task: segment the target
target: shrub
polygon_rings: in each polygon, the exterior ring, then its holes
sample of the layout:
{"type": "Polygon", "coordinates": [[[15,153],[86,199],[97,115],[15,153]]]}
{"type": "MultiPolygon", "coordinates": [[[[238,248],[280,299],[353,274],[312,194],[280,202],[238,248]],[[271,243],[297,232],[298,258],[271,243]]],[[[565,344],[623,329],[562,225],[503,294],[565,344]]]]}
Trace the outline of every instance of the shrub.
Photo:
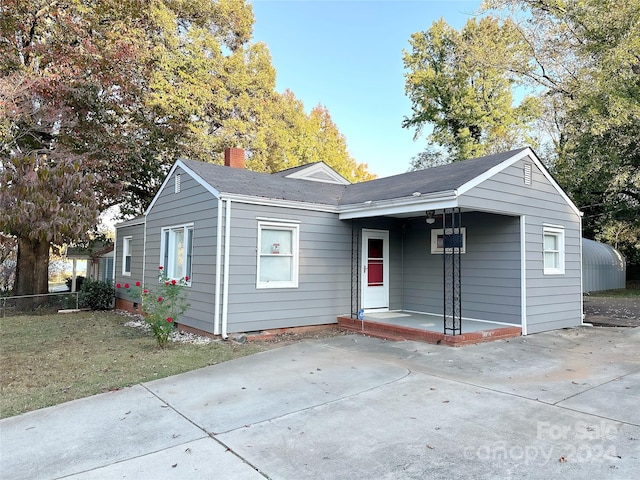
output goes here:
{"type": "MultiPolygon", "coordinates": [[[[86,277],[82,276],[76,276],[76,291],[81,291],[83,283],[86,277]]],[[[72,278],[68,277],[65,281],[68,291],[71,291],[72,285],[72,278]]]]}
{"type": "Polygon", "coordinates": [[[80,293],[80,303],[94,310],[107,310],[112,308],[115,291],[111,282],[91,281],[93,280],[87,279],[82,282],[80,293]]]}
{"type": "Polygon", "coordinates": [[[162,266],[159,266],[158,286],[151,289],[142,289],[140,281],[136,281],[134,287],[127,283],[123,284],[117,283],[115,288],[122,289],[133,298],[141,298],[145,321],[149,326],[160,347],[163,348],[167,345],[169,337],[174,330],[177,320],[190,307],[186,300],[187,294],[183,288],[188,285],[189,277],[185,277],[178,280],[167,278],[162,266]]]}

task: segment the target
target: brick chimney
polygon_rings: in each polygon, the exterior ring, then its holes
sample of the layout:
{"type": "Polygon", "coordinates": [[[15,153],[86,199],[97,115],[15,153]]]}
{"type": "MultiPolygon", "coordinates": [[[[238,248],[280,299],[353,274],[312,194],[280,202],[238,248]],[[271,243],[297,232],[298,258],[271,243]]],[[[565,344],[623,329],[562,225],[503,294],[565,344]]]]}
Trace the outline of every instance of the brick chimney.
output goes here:
{"type": "Polygon", "coordinates": [[[244,169],[244,163],[245,159],[244,150],[240,148],[226,148],[224,151],[224,165],[230,167],[235,168],[244,169]]]}

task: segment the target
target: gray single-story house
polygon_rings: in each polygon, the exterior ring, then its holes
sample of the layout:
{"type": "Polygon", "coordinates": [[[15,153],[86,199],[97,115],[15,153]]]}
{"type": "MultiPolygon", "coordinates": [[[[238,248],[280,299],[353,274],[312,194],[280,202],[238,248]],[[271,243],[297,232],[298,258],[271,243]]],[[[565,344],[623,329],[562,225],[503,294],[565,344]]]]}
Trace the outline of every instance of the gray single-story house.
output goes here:
{"type": "MultiPolygon", "coordinates": [[[[381,320],[424,315],[436,320],[437,329],[454,334],[463,332],[465,324],[480,323],[518,327],[523,335],[582,324],[581,248],[581,215],[530,147],[352,185],[323,162],[300,166],[273,174],[245,171],[243,150],[227,149],[224,166],[189,160],[177,160],[143,216],[116,226],[115,282],[143,282],[146,287],[157,283],[159,265],[172,278],[187,278],[190,308],[179,321],[180,326],[226,337],[228,332],[252,332],[272,329],[336,323],[339,316],[363,319],[368,316],[381,320]]],[[[131,308],[135,300],[118,290],[117,307],[131,308]]]]}

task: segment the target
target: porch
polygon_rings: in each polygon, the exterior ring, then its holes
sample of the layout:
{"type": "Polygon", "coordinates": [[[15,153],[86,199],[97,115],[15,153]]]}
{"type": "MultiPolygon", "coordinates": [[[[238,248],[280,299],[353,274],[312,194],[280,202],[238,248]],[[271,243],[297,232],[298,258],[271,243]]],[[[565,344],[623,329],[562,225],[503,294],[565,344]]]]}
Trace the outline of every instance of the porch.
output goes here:
{"type": "Polygon", "coordinates": [[[365,313],[363,320],[344,315],[337,318],[340,328],[379,338],[396,341],[412,340],[452,346],[460,346],[520,336],[522,332],[521,326],[496,322],[461,319],[462,333],[457,335],[443,334],[443,315],[427,314],[397,310],[395,311],[365,313]]]}

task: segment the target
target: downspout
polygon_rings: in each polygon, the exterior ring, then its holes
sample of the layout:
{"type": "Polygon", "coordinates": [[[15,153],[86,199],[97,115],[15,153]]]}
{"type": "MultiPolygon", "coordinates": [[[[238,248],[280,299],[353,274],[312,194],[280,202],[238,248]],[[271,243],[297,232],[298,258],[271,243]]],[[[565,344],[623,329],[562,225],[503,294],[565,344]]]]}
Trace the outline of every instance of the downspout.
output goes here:
{"type": "MultiPolygon", "coordinates": [[[[583,267],[582,269],[583,261],[582,238],[582,211],[579,217],[579,242],[580,264],[580,312],[581,324],[584,325],[585,316],[584,311],[584,293],[583,267]]],[[[566,252],[566,246],[565,249],[566,252]]]]}
{"type": "Polygon", "coordinates": [[[215,291],[214,323],[214,335],[220,335],[220,299],[221,277],[222,241],[222,212],[224,203],[222,199],[218,199],[217,223],[216,242],[215,291]]]}
{"type": "Polygon", "coordinates": [[[223,292],[222,315],[222,330],[221,335],[224,340],[228,339],[227,331],[228,313],[228,298],[229,276],[229,267],[230,261],[229,257],[230,251],[230,237],[231,205],[231,200],[227,199],[226,203],[227,203],[225,214],[225,241],[224,260],[223,292]]]}
{"type": "Polygon", "coordinates": [[[520,238],[521,260],[521,269],[520,273],[521,277],[521,334],[526,337],[527,334],[527,287],[526,276],[527,272],[526,259],[526,215],[520,215],[520,238]]]}
{"type": "MultiPolygon", "coordinates": [[[[146,266],[146,257],[147,251],[146,247],[147,243],[147,217],[146,212],[144,216],[143,237],[143,244],[142,275],[142,283],[143,287],[147,284],[145,280],[146,266]]],[[[167,268],[166,264],[164,267],[167,268]]],[[[160,263],[157,264],[160,265],[160,263]]]]}
{"type": "Polygon", "coordinates": [[[114,246],[113,255],[112,274],[111,278],[114,283],[115,281],[116,272],[117,252],[117,246],[118,248],[117,237],[118,239],[117,228],[115,231],[114,246]]]}

